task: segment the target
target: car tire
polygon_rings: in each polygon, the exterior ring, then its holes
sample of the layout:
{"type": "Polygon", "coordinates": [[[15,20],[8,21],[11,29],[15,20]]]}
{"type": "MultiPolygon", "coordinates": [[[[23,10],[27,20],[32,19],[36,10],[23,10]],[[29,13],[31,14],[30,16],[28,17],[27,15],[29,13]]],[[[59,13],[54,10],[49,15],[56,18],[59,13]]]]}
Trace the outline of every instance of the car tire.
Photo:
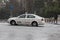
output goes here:
{"type": "Polygon", "coordinates": [[[35,20],[34,23],[33,21],[31,25],[34,26],[38,26],[38,24],[35,20]]]}
{"type": "Polygon", "coordinates": [[[16,23],[13,19],[12,21],[10,21],[11,26],[12,25],[16,25],[16,23]]]}

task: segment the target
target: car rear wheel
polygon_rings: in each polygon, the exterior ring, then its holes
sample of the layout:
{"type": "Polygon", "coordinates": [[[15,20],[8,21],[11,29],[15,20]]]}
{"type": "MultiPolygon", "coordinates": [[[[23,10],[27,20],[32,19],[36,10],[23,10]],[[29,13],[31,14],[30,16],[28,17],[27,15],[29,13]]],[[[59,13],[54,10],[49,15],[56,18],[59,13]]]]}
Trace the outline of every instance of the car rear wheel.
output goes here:
{"type": "Polygon", "coordinates": [[[33,23],[32,21],[32,26],[38,26],[38,23],[34,21],[33,23]]]}
{"type": "Polygon", "coordinates": [[[12,25],[16,25],[16,23],[13,19],[10,23],[12,25]]]}

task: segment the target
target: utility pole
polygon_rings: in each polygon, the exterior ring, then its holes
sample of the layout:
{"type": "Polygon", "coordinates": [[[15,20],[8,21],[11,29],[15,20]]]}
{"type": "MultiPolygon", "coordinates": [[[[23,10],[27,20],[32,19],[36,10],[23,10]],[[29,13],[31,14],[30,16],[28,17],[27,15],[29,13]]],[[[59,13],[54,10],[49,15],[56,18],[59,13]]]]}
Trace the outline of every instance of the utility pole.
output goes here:
{"type": "Polygon", "coordinates": [[[13,17],[13,12],[12,14],[14,7],[11,3],[10,5],[10,17],[13,17]]]}
{"type": "Polygon", "coordinates": [[[25,5],[24,3],[25,7],[25,11],[27,12],[27,4],[26,0],[25,1],[25,5]]]}
{"type": "Polygon", "coordinates": [[[36,13],[35,4],[35,0],[33,0],[33,9],[35,15],[36,13]]]}

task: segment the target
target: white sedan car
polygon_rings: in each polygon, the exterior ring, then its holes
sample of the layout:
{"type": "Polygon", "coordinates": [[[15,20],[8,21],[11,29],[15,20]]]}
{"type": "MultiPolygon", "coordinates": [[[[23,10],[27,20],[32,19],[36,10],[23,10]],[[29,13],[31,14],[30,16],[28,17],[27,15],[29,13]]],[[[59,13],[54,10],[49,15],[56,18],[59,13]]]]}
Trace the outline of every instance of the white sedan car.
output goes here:
{"type": "Polygon", "coordinates": [[[45,21],[44,22],[44,18],[34,14],[23,14],[17,17],[13,17],[8,19],[8,23],[12,24],[10,25],[22,24],[26,24],[34,26],[43,25],[44,25],[45,21]]]}

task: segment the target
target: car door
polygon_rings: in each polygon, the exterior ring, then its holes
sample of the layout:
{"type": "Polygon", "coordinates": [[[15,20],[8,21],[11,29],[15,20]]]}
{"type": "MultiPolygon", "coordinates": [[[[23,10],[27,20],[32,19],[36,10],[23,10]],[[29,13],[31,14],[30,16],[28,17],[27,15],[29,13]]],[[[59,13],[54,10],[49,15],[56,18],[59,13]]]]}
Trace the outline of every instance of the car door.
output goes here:
{"type": "Polygon", "coordinates": [[[35,20],[35,16],[33,15],[27,15],[26,24],[31,24],[33,20],[34,21],[35,20]]]}
{"type": "Polygon", "coordinates": [[[24,14],[22,15],[20,15],[17,20],[18,20],[18,24],[25,24],[26,19],[26,15],[24,14]]]}

